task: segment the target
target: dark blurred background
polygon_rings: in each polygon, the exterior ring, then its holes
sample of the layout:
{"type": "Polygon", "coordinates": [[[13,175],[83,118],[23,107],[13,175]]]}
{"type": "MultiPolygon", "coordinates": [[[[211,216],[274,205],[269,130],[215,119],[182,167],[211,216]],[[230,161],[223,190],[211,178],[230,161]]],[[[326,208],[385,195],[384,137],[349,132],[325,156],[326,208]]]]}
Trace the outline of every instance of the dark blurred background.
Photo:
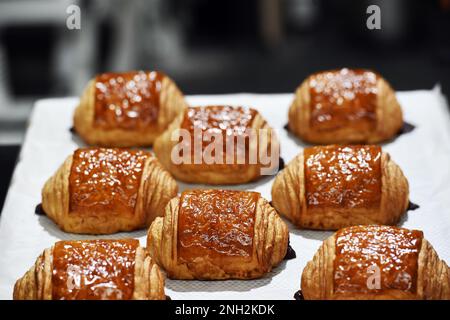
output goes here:
{"type": "Polygon", "coordinates": [[[375,69],[388,79],[396,90],[430,89],[439,82],[445,95],[450,95],[450,0],[236,0],[218,1],[196,0],[92,0],[88,1],[48,0],[0,0],[0,209],[26,127],[26,122],[34,100],[45,97],[79,95],[89,78],[98,72],[137,69],[156,69],[164,71],[174,79],[185,94],[202,94],[248,92],[270,93],[292,92],[307,75],[320,70],[345,66],[375,69]],[[81,30],[70,30],[66,27],[67,9],[73,3],[81,8],[81,30]],[[381,10],[381,30],[369,30],[365,23],[369,16],[366,12],[369,5],[378,5],[381,10]]]}

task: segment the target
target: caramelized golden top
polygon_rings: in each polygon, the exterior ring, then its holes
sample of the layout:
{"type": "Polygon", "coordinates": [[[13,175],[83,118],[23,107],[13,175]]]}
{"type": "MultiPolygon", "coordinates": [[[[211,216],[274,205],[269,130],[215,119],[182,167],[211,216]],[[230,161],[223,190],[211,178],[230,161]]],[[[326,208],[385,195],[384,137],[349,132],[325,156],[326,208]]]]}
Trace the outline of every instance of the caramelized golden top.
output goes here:
{"type": "Polygon", "coordinates": [[[334,292],[339,293],[378,293],[384,290],[398,290],[412,292],[416,292],[418,261],[418,256],[421,246],[423,235],[421,231],[385,226],[357,226],[342,229],[336,233],[336,255],[334,263],[334,292]],[[378,274],[380,281],[378,288],[376,278],[378,274]]]}
{"type": "Polygon", "coordinates": [[[140,130],[145,129],[155,124],[158,118],[160,103],[159,101],[162,84],[165,75],[159,72],[154,71],[150,72],[138,71],[137,72],[115,73],[106,73],[98,75],[95,80],[95,118],[94,122],[96,126],[105,129],[113,129],[140,130]]]}
{"type": "Polygon", "coordinates": [[[377,84],[377,75],[371,71],[363,70],[352,70],[344,68],[345,69],[323,72],[312,75],[309,80],[311,103],[310,102],[311,109],[310,124],[313,129],[320,131],[330,131],[339,129],[343,127],[351,127],[357,130],[366,131],[371,131],[375,129],[376,125],[376,106],[377,84]]]}
{"type": "Polygon", "coordinates": [[[255,192],[219,190],[194,190],[182,192],[178,217],[178,259],[187,262],[192,261],[197,257],[203,257],[207,256],[212,259],[220,259],[226,257],[236,257],[250,259],[252,255],[255,217],[256,207],[260,194],[255,192]]]}
{"type": "Polygon", "coordinates": [[[53,252],[52,297],[55,300],[127,300],[132,298],[134,287],[134,270],[136,249],[139,245],[139,241],[132,239],[124,240],[97,240],[75,241],[60,241],[55,244],[53,252]]]}
{"type": "Polygon", "coordinates": [[[374,208],[379,207],[381,198],[381,148],[378,146],[323,146],[317,147],[305,148],[304,153],[305,191],[306,204],[310,208],[374,208]]]}
{"type": "MultiPolygon", "coordinates": [[[[187,108],[181,127],[181,128],[189,131],[192,138],[190,142],[191,144],[192,156],[194,153],[194,144],[195,134],[203,134],[203,149],[211,143],[204,138],[209,135],[212,137],[217,134],[222,135],[223,149],[222,157],[225,164],[226,162],[226,145],[230,138],[234,143],[234,152],[236,153],[238,147],[237,138],[239,136],[243,136],[249,128],[251,128],[252,122],[258,112],[251,108],[242,107],[220,106],[208,106],[204,107],[191,107],[187,108]]],[[[248,156],[248,152],[249,144],[247,139],[245,145],[245,155],[248,156]]],[[[211,155],[216,156],[215,149],[211,155]]],[[[210,140],[214,141],[215,137],[210,140]]]]}
{"type": "Polygon", "coordinates": [[[246,129],[250,127],[253,120],[257,112],[257,111],[251,108],[226,106],[208,106],[204,107],[189,107],[186,112],[182,126],[182,128],[190,130],[192,133],[195,129],[199,129],[203,131],[221,131],[229,135],[243,133],[246,129]]]}
{"type": "Polygon", "coordinates": [[[146,159],[151,155],[147,152],[138,150],[131,150],[115,148],[85,148],[79,149],[74,152],[71,170],[69,180],[69,213],[103,213],[107,212],[111,214],[117,213],[133,215],[137,199],[141,177],[144,167],[146,159]]]}

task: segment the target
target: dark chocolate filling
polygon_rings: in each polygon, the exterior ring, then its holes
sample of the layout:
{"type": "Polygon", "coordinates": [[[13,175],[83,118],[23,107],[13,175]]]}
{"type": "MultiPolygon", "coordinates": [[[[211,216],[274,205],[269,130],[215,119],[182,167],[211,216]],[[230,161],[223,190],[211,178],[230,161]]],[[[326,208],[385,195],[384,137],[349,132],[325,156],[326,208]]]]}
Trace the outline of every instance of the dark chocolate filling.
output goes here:
{"type": "Polygon", "coordinates": [[[290,242],[289,240],[288,245],[288,246],[286,254],[284,258],[284,260],[289,260],[294,259],[296,258],[296,254],[295,250],[291,247],[290,242]]]}
{"type": "Polygon", "coordinates": [[[297,300],[305,300],[301,290],[298,290],[294,295],[294,299],[297,300]]]}
{"type": "Polygon", "coordinates": [[[285,162],[283,158],[281,157],[279,157],[279,167],[278,171],[282,171],[285,167],[285,162]]]}
{"type": "Polygon", "coordinates": [[[397,134],[398,136],[404,134],[408,133],[412,131],[416,128],[416,126],[410,123],[404,121],[403,124],[402,128],[399,130],[397,134]]]}
{"type": "Polygon", "coordinates": [[[419,208],[420,208],[420,206],[410,201],[409,202],[408,206],[407,211],[413,211],[419,208]]]}
{"type": "Polygon", "coordinates": [[[35,207],[35,214],[40,215],[46,215],[46,214],[42,207],[42,204],[41,203],[39,204],[35,207]]]}

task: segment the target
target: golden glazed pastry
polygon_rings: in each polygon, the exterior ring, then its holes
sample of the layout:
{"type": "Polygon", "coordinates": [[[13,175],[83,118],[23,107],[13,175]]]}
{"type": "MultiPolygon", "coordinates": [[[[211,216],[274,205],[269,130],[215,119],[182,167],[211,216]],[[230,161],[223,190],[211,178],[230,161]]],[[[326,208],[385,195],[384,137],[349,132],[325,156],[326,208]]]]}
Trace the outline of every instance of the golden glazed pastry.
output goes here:
{"type": "Polygon", "coordinates": [[[42,208],[45,214],[49,217],[63,230],[67,232],[94,234],[108,234],[123,231],[130,231],[150,226],[155,217],[163,214],[164,208],[170,199],[177,195],[178,189],[176,182],[162,167],[156,158],[146,151],[111,148],[83,148],[77,150],[70,156],[66,160],[56,173],[46,183],[42,191],[42,208]]]}
{"type": "Polygon", "coordinates": [[[408,183],[401,170],[391,159],[389,154],[383,152],[379,146],[372,145],[360,146],[332,146],[308,147],[289,163],[277,176],[272,187],[272,203],[275,209],[300,228],[334,230],[347,226],[363,224],[396,224],[408,208],[409,198],[409,190],[408,183]]]}
{"type": "Polygon", "coordinates": [[[376,143],[393,138],[403,126],[402,112],[393,90],[383,77],[369,70],[351,69],[344,69],[321,72],[309,76],[296,91],[294,100],[289,110],[288,128],[293,133],[308,142],[317,144],[376,143]]]}
{"type": "Polygon", "coordinates": [[[436,252],[428,241],[424,239],[421,231],[385,226],[355,226],[342,229],[326,240],[303,271],[301,282],[301,291],[305,299],[450,299],[450,273],[447,264],[439,258],[436,252]]]}
{"type": "Polygon", "coordinates": [[[60,241],[50,248],[44,250],[35,263],[25,275],[16,282],[13,295],[14,300],[156,300],[165,300],[164,287],[164,277],[159,268],[152,260],[144,248],[140,247],[138,240],[129,239],[121,240],[96,240],[74,241],[60,241]]]}
{"type": "Polygon", "coordinates": [[[89,144],[110,147],[149,146],[153,144],[155,138],[163,132],[177,115],[181,113],[187,105],[182,94],[173,81],[167,76],[160,72],[152,71],[131,71],[133,72],[99,74],[89,82],[74,113],[74,128],[77,134],[89,144]]]}
{"type": "Polygon", "coordinates": [[[189,107],[184,114],[178,116],[165,132],[155,141],[154,148],[155,153],[166,169],[173,174],[176,179],[191,183],[218,184],[237,184],[250,182],[260,177],[262,168],[266,168],[274,172],[278,169],[279,151],[279,145],[274,133],[259,113],[252,108],[224,106],[208,106],[204,107],[189,107]],[[212,144],[220,140],[222,144],[214,148],[212,144]],[[265,160],[261,157],[261,153],[268,156],[265,160]]]}
{"type": "Polygon", "coordinates": [[[167,205],[164,218],[158,217],[152,224],[148,232],[147,247],[157,264],[166,270],[168,278],[177,279],[194,279],[211,280],[234,279],[251,279],[261,277],[282,261],[287,252],[289,232],[287,226],[265,199],[255,192],[218,190],[194,190],[183,192],[181,196],[173,199],[167,205]]]}

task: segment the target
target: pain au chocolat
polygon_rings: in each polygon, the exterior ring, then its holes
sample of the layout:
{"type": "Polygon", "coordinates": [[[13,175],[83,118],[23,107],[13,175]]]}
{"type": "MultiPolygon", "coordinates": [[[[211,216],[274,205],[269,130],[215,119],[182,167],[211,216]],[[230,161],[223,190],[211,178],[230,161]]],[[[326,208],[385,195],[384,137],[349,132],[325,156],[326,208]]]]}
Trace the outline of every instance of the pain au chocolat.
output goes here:
{"type": "Polygon", "coordinates": [[[173,81],[163,73],[155,71],[133,71],[131,72],[99,74],[89,82],[74,113],[74,128],[77,134],[90,145],[95,145],[107,147],[117,147],[148,146],[152,145],[156,137],[163,132],[178,114],[182,112],[187,105],[182,94],[173,81]]]}
{"type": "Polygon", "coordinates": [[[439,258],[436,252],[420,231],[386,226],[355,226],[342,229],[326,240],[303,271],[301,282],[302,295],[306,299],[441,299],[450,300],[450,273],[447,264],[439,258]]]}
{"type": "Polygon", "coordinates": [[[61,241],[44,251],[25,275],[16,282],[13,295],[14,300],[151,300],[164,300],[164,277],[159,268],[152,260],[144,248],[140,247],[138,240],[130,239],[116,240],[61,241]]]}
{"type": "Polygon", "coordinates": [[[333,145],[306,148],[285,167],[277,176],[272,187],[272,204],[276,210],[300,228],[334,230],[347,226],[365,224],[382,224],[391,225],[396,224],[408,208],[409,198],[409,188],[408,183],[401,170],[379,146],[372,145],[356,146],[338,146],[333,145]]]}
{"type": "Polygon", "coordinates": [[[290,131],[305,141],[318,144],[375,143],[391,139],[399,132],[403,125],[403,120],[401,108],[396,98],[395,93],[386,80],[378,74],[369,70],[353,69],[334,70],[316,73],[308,77],[299,87],[296,91],[294,100],[289,110],[289,116],[288,127],[290,131]]]}
{"type": "Polygon", "coordinates": [[[98,148],[92,147],[77,149],[72,155],[68,157],[59,169],[46,183],[42,191],[42,208],[46,215],[54,221],[63,231],[75,233],[100,234],[108,234],[123,231],[129,231],[148,227],[155,218],[163,213],[164,208],[170,199],[177,195],[178,189],[176,182],[151,153],[145,151],[114,148],[98,148]]]}
{"type": "Polygon", "coordinates": [[[155,219],[148,232],[147,245],[150,254],[157,264],[165,270],[169,278],[176,279],[191,279],[212,280],[235,279],[251,279],[261,277],[282,261],[287,252],[289,232],[287,226],[265,199],[255,192],[219,190],[193,190],[183,192],[181,196],[171,200],[165,209],[165,216],[155,219]]]}
{"type": "Polygon", "coordinates": [[[190,183],[219,184],[237,184],[250,182],[260,177],[264,168],[270,171],[277,171],[278,167],[279,144],[274,133],[257,110],[245,107],[219,106],[205,106],[201,107],[189,107],[183,114],[176,118],[166,131],[155,141],[154,148],[155,153],[165,168],[179,180],[190,183]],[[267,155],[266,161],[261,157],[267,155]],[[216,143],[221,140],[221,144],[216,143]]]}

